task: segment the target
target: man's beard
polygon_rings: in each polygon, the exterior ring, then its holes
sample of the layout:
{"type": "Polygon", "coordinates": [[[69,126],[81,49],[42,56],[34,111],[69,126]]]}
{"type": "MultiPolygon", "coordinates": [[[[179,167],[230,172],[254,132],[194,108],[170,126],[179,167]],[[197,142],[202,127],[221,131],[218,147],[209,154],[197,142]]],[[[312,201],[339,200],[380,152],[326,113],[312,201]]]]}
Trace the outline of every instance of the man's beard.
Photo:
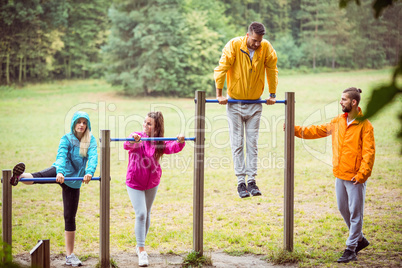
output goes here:
{"type": "Polygon", "coordinates": [[[352,107],[351,105],[347,106],[346,106],[342,108],[342,111],[346,113],[349,113],[351,111],[352,107]]]}

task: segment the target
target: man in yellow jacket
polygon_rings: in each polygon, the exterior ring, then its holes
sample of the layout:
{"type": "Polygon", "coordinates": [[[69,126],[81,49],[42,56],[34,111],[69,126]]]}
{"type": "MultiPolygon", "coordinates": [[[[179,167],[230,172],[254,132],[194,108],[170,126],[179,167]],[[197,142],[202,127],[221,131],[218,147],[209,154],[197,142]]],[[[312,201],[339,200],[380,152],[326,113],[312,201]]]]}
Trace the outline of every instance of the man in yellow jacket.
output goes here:
{"type": "Polygon", "coordinates": [[[359,107],[361,89],[352,87],[343,91],[341,98],[340,104],[344,113],[331,120],[331,122],[323,125],[305,127],[295,126],[295,136],[305,139],[313,139],[320,138],[332,135],[333,162],[333,173],[336,178],[335,184],[338,208],[349,229],[349,236],[346,242],[347,247],[342,256],[338,260],[338,262],[347,263],[347,262],[357,260],[356,254],[370,244],[362,234],[364,204],[365,200],[366,182],[371,174],[374,163],[375,155],[375,146],[373,126],[368,120],[359,120],[363,113],[359,107]]]}
{"type": "Polygon", "coordinates": [[[276,91],[278,81],[277,56],[275,51],[271,44],[263,38],[265,32],[265,28],[263,24],[256,22],[250,24],[246,36],[235,38],[229,41],[223,49],[223,52],[219,62],[219,66],[214,69],[214,76],[216,84],[216,97],[221,105],[227,105],[227,111],[229,122],[229,133],[234,164],[235,173],[238,183],[238,193],[241,198],[249,197],[251,193],[252,196],[262,195],[255,181],[255,177],[257,174],[257,151],[258,136],[262,107],[262,103],[228,103],[228,99],[249,100],[259,100],[264,90],[266,72],[270,94],[270,98],[266,100],[266,104],[271,105],[275,103],[276,91]],[[246,147],[247,163],[245,162],[243,149],[244,145],[244,130],[246,134],[246,147]],[[227,76],[227,97],[222,95],[222,91],[227,76]],[[248,186],[246,186],[246,174],[248,177],[247,182],[248,186]]]}

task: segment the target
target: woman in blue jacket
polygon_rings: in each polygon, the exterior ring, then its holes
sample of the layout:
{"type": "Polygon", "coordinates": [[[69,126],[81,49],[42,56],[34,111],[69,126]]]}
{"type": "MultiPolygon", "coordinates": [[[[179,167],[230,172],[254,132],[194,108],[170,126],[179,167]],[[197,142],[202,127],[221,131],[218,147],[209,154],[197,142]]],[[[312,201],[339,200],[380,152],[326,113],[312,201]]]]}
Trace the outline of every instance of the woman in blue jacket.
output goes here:
{"type": "MultiPolygon", "coordinates": [[[[97,166],[98,161],[97,146],[97,141],[91,133],[91,124],[87,113],[78,111],[73,116],[71,124],[71,132],[65,135],[61,138],[55,163],[51,167],[41,171],[33,173],[25,173],[25,163],[18,163],[13,169],[13,173],[10,182],[13,186],[17,185],[20,178],[29,178],[56,177],[56,182],[58,182],[62,188],[62,192],[64,212],[65,229],[66,257],[66,264],[74,266],[82,265],[81,261],[73,253],[74,247],[76,224],[75,218],[77,212],[82,181],[64,181],[64,177],[83,177],[83,182],[88,184],[93,176],[97,166]]],[[[34,182],[23,182],[27,184],[31,184],[34,182]]]]}

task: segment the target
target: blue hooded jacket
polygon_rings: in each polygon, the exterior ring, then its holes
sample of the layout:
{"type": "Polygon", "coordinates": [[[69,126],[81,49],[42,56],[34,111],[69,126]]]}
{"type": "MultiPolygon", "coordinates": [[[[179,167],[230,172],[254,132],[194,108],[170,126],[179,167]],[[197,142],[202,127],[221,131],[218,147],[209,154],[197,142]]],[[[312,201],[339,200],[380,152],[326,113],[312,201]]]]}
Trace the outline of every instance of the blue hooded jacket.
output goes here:
{"type": "MultiPolygon", "coordinates": [[[[91,134],[90,144],[87,152],[87,156],[83,157],[79,155],[80,147],[80,142],[74,134],[74,129],[78,119],[83,118],[87,119],[87,126],[91,132],[91,126],[88,114],[84,112],[78,111],[73,116],[71,124],[71,132],[65,135],[61,138],[55,163],[52,166],[56,167],[57,173],[61,173],[66,177],[82,177],[87,174],[94,175],[98,163],[97,144],[95,137],[91,134]]],[[[82,184],[82,181],[66,181],[63,183],[72,188],[80,188],[82,184]]]]}

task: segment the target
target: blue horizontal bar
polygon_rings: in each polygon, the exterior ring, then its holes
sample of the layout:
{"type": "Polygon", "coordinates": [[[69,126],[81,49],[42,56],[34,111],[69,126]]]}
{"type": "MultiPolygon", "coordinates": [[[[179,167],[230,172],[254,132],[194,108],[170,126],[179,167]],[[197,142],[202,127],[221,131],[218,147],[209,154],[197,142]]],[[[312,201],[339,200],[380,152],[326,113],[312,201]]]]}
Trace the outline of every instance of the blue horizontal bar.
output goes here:
{"type": "MultiPolygon", "coordinates": [[[[177,138],[173,138],[157,137],[152,137],[154,138],[148,137],[149,138],[143,137],[145,138],[141,138],[140,141],[174,141],[178,140],[177,138]]],[[[111,138],[111,141],[135,141],[135,139],[133,138],[111,138]]],[[[184,138],[184,140],[188,140],[195,141],[195,137],[187,137],[189,138],[184,138]]]]}
{"type": "MultiPolygon", "coordinates": [[[[41,178],[20,178],[19,181],[22,182],[26,181],[33,182],[56,182],[56,178],[54,177],[43,177],[41,178]]],[[[82,181],[83,179],[83,177],[66,177],[65,176],[64,181],[82,181]]],[[[100,181],[100,177],[93,177],[92,176],[91,181],[93,180],[96,181],[100,181]]]]}
{"type": "MultiPolygon", "coordinates": [[[[266,100],[244,100],[232,99],[228,99],[228,103],[246,103],[250,104],[259,103],[266,103],[266,100]]],[[[216,99],[206,99],[206,103],[218,103],[220,102],[216,99]]],[[[275,104],[276,103],[284,103],[287,101],[283,100],[276,100],[275,104]]]]}

